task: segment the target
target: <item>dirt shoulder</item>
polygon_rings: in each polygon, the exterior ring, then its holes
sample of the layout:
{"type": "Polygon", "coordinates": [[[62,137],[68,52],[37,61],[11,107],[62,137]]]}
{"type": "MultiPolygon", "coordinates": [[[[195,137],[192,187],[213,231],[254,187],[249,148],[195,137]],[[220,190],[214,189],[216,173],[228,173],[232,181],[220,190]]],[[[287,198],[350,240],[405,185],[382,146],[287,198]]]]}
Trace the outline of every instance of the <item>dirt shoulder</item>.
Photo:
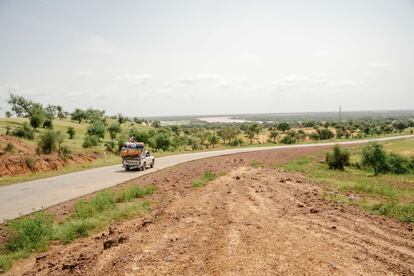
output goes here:
{"type": "MultiPolygon", "coordinates": [[[[252,160],[269,165],[284,162],[298,156],[319,152],[324,148],[308,148],[248,153],[212,158],[186,163],[157,172],[120,185],[114,189],[133,184],[154,184],[158,191],[147,199],[152,202],[152,211],[149,215],[120,223],[95,236],[78,240],[67,246],[52,245],[49,252],[18,262],[8,274],[13,275],[62,275],[73,274],[96,275],[112,275],[219,274],[265,275],[274,274],[309,274],[313,275],[328,274],[414,274],[414,234],[411,226],[383,217],[370,215],[353,207],[325,200],[323,196],[327,191],[324,185],[310,181],[300,175],[274,169],[269,166],[253,168],[250,164],[252,160]],[[190,182],[207,170],[227,173],[199,189],[193,189],[190,182]]],[[[69,213],[74,202],[66,202],[48,210],[62,218],[69,213]]]]}

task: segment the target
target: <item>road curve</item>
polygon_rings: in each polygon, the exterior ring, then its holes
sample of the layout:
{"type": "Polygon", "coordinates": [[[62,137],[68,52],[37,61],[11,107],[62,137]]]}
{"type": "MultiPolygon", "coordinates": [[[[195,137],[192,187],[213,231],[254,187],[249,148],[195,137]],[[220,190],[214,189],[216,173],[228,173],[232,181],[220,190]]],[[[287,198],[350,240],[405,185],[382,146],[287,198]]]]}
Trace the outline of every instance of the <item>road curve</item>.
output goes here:
{"type": "Polygon", "coordinates": [[[205,158],[232,154],[258,151],[297,148],[331,146],[335,144],[348,145],[366,143],[376,141],[386,141],[400,139],[414,138],[414,135],[389,137],[350,141],[309,144],[287,145],[266,147],[242,148],[202,152],[183,154],[157,158],[155,168],[141,172],[135,171],[125,172],[120,165],[116,165],[98,168],[47,178],[0,187],[0,224],[6,220],[16,218],[44,208],[94,192],[98,191],[141,176],[159,170],[185,162],[205,158]]]}

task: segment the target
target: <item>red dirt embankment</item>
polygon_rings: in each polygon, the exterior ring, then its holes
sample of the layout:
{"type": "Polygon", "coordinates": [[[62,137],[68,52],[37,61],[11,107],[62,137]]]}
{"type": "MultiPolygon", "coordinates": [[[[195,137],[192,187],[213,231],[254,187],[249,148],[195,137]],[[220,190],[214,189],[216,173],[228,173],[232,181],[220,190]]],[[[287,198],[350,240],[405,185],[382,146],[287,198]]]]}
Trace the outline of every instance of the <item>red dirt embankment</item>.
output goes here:
{"type": "Polygon", "coordinates": [[[2,135],[0,138],[0,177],[9,176],[16,176],[25,175],[34,172],[41,172],[52,171],[60,169],[67,165],[76,164],[87,162],[90,162],[97,159],[101,154],[93,152],[83,153],[71,153],[67,158],[63,158],[56,153],[46,155],[42,154],[36,154],[36,146],[16,137],[2,135]],[[12,152],[6,152],[5,148],[9,143],[13,145],[14,148],[12,152]]]}

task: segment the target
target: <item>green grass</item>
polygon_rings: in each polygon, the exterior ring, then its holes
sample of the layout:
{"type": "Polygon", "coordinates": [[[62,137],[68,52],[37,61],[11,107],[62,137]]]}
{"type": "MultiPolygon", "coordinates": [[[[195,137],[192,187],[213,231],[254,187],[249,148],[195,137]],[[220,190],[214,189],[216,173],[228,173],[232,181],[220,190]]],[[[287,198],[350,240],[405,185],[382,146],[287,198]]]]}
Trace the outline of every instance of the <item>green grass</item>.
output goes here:
{"type": "MultiPolygon", "coordinates": [[[[283,165],[286,170],[300,172],[308,176],[313,180],[327,184],[327,189],[336,191],[336,194],[327,196],[327,198],[333,200],[344,203],[357,205],[366,210],[377,214],[390,216],[405,222],[414,222],[414,174],[402,175],[391,175],[393,174],[373,176],[372,172],[362,170],[352,166],[348,167],[343,171],[337,170],[329,170],[327,165],[319,162],[323,158],[324,154],[319,154],[300,157],[290,161],[283,165]],[[351,200],[346,194],[350,192],[357,195],[357,198],[351,200]]],[[[412,150],[414,146],[414,140],[399,140],[384,143],[386,149],[398,153],[412,150]]],[[[351,149],[351,164],[360,161],[361,147],[351,149]]]]}
{"type": "Polygon", "coordinates": [[[30,216],[6,222],[7,242],[0,245],[0,270],[9,270],[14,261],[23,258],[27,257],[34,252],[42,252],[47,250],[48,246],[51,241],[59,241],[63,244],[69,243],[80,237],[85,237],[103,230],[107,226],[116,222],[144,214],[150,211],[150,206],[148,201],[144,201],[140,199],[146,195],[152,194],[155,190],[155,186],[147,186],[143,187],[134,185],[124,188],[116,193],[108,191],[103,191],[98,193],[88,201],[81,199],[77,201],[71,214],[61,223],[57,223],[51,215],[43,211],[35,213],[30,216]]]}
{"type": "Polygon", "coordinates": [[[215,179],[216,177],[216,176],[213,172],[209,171],[205,171],[202,176],[196,179],[192,182],[192,187],[195,188],[199,188],[203,187],[206,183],[215,179]]]}
{"type": "Polygon", "coordinates": [[[155,186],[150,186],[142,187],[134,185],[129,187],[128,187],[122,191],[118,197],[118,201],[123,202],[128,202],[137,198],[141,198],[145,196],[145,195],[152,194],[155,190],[155,186]]]}

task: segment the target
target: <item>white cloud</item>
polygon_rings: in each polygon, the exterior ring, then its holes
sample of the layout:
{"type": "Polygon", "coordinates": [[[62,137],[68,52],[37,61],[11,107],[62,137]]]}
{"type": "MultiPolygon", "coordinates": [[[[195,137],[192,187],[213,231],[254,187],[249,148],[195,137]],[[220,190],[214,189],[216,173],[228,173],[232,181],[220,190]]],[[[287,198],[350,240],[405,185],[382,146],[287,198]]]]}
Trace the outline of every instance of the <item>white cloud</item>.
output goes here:
{"type": "Polygon", "coordinates": [[[74,75],[79,75],[83,76],[90,75],[93,73],[90,71],[84,71],[83,70],[79,71],[73,72],[74,75]]]}
{"type": "Polygon", "coordinates": [[[301,83],[306,82],[310,79],[308,77],[301,75],[290,75],[283,78],[283,81],[287,83],[301,83]]]}
{"type": "Polygon", "coordinates": [[[149,74],[136,75],[132,74],[126,74],[118,76],[117,77],[116,75],[115,80],[120,81],[126,81],[133,84],[141,84],[150,81],[152,78],[153,77],[149,74]]]}
{"type": "Polygon", "coordinates": [[[329,54],[329,52],[325,50],[320,50],[316,51],[312,54],[319,56],[328,56],[329,54]]]}
{"type": "Polygon", "coordinates": [[[391,65],[391,63],[383,62],[375,62],[370,64],[369,63],[369,67],[376,68],[383,68],[390,67],[391,65]]]}
{"type": "Polygon", "coordinates": [[[334,83],[334,86],[341,87],[356,87],[361,86],[361,84],[356,82],[352,80],[343,80],[345,81],[341,81],[334,83]]]}

